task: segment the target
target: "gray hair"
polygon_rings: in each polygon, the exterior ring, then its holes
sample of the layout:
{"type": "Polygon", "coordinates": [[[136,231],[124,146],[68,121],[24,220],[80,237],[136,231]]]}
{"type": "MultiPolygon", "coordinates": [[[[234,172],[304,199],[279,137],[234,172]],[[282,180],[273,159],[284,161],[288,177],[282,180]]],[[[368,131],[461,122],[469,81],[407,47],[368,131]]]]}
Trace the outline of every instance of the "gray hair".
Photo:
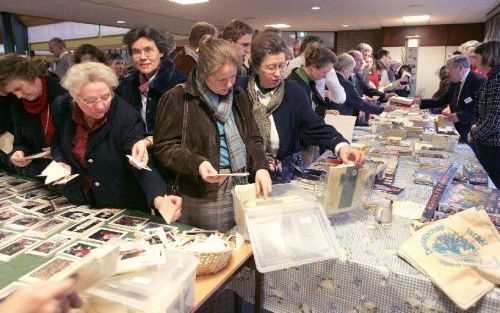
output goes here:
{"type": "Polygon", "coordinates": [[[337,61],[334,66],[335,70],[340,71],[346,70],[350,68],[353,69],[356,65],[355,61],[353,57],[347,53],[342,53],[339,57],[338,55],[337,61]]]}
{"type": "Polygon", "coordinates": [[[458,50],[463,54],[469,54],[473,52],[474,52],[474,50],[480,43],[479,41],[475,40],[470,40],[460,45],[458,50]]]}
{"type": "Polygon", "coordinates": [[[356,48],[356,50],[360,51],[361,52],[367,51],[369,50],[373,52],[373,49],[369,44],[365,43],[359,43],[356,48]]]}
{"type": "Polygon", "coordinates": [[[78,64],[72,65],[62,80],[61,84],[70,94],[74,98],[79,95],[84,85],[90,82],[102,82],[108,85],[110,89],[115,89],[118,85],[118,80],[115,74],[111,68],[101,63],[93,62],[87,62],[78,64]]]}
{"type": "Polygon", "coordinates": [[[461,55],[455,55],[451,56],[448,60],[448,62],[451,62],[455,67],[460,66],[464,68],[470,68],[470,62],[467,56],[463,54],[459,54],[461,55]]]}

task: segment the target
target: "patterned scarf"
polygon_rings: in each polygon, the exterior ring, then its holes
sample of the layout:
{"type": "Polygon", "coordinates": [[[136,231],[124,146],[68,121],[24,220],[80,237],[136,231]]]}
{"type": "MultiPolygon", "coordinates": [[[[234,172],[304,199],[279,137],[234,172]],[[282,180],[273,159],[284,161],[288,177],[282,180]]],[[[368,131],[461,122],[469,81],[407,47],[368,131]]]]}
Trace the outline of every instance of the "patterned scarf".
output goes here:
{"type": "Polygon", "coordinates": [[[271,97],[271,99],[267,106],[261,103],[258,96],[256,88],[257,84],[255,76],[251,76],[249,80],[247,89],[249,97],[253,105],[253,113],[261,135],[263,137],[264,143],[266,150],[266,155],[272,155],[271,142],[270,137],[271,127],[271,123],[269,117],[274,111],[278,108],[282,101],[284,96],[284,81],[273,91],[274,93],[271,97]]]}
{"type": "Polygon", "coordinates": [[[194,73],[195,78],[194,79],[197,87],[201,94],[203,99],[212,111],[216,119],[224,124],[225,137],[229,152],[232,172],[243,172],[246,170],[247,162],[247,153],[245,144],[242,139],[237,128],[232,108],[233,96],[233,89],[229,91],[228,95],[221,97],[209,90],[205,83],[198,73],[194,73]]]}

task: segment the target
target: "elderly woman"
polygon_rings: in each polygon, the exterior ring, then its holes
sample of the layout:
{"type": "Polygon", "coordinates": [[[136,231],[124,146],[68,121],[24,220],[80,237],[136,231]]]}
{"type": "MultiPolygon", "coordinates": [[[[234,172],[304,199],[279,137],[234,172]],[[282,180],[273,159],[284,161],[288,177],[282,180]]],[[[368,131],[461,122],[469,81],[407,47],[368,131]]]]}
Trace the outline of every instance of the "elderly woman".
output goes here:
{"type": "Polygon", "coordinates": [[[356,63],[353,57],[347,53],[344,53],[339,56],[335,67],[339,81],[346,93],[346,102],[340,106],[340,111],[342,115],[353,115],[355,109],[368,114],[380,114],[385,111],[392,111],[394,107],[390,106],[384,107],[366,102],[361,98],[354,85],[349,79],[353,73],[356,63]]]}
{"type": "Polygon", "coordinates": [[[184,212],[182,222],[202,228],[227,231],[235,225],[231,190],[236,183],[246,183],[241,178],[231,177],[218,177],[217,174],[247,172],[255,176],[256,192],[265,196],[271,191],[271,181],[267,168],[262,139],[259,134],[247,96],[239,87],[234,87],[238,67],[241,63],[238,55],[229,42],[221,39],[215,39],[208,35],[200,40],[198,66],[191,74],[185,86],[177,86],[162,97],[159,104],[154,137],[155,144],[154,149],[156,157],[160,164],[177,175],[178,187],[183,199],[184,212]]]}
{"type": "Polygon", "coordinates": [[[322,148],[333,150],[339,158],[346,163],[351,160],[357,163],[362,163],[364,159],[363,153],[349,147],[349,143],[332,127],[325,124],[324,120],[313,111],[310,98],[296,82],[284,80],[284,73],[286,66],[285,52],[286,46],[282,38],[271,33],[257,35],[252,42],[251,57],[256,71],[254,76],[238,81],[246,89],[253,106],[253,110],[260,133],[263,137],[267,156],[273,176],[273,182],[289,182],[295,175],[293,164],[301,166],[299,135],[308,140],[307,144],[316,145],[322,148]]]}
{"type": "Polygon", "coordinates": [[[476,144],[477,154],[479,160],[489,175],[496,187],[500,189],[500,163],[498,157],[500,153],[500,41],[491,40],[483,43],[475,48],[475,53],[478,60],[478,69],[487,75],[487,79],[485,83],[479,90],[479,97],[476,109],[476,117],[469,134],[470,139],[476,144]]]}
{"type": "Polygon", "coordinates": [[[9,55],[0,60],[0,87],[4,92],[14,94],[18,99],[11,97],[10,106],[14,130],[14,140],[13,151],[10,159],[17,172],[31,176],[39,175],[50,162],[49,158],[50,142],[55,131],[54,122],[51,117],[52,106],[55,98],[67,92],[60,86],[57,76],[52,75],[46,75],[46,71],[29,59],[18,55],[9,55]],[[25,157],[39,153],[46,150],[47,154],[44,158],[31,159],[25,157]]]}
{"type": "Polygon", "coordinates": [[[71,66],[62,83],[63,87],[68,90],[70,95],[57,98],[52,112],[56,127],[56,131],[52,143],[52,158],[78,176],[62,187],[62,193],[72,202],[76,204],[89,203],[96,207],[110,206],[130,208],[146,211],[152,207],[159,209],[164,201],[171,201],[176,209],[176,219],[180,214],[181,199],[174,196],[165,197],[166,185],[160,175],[151,163],[147,164],[151,170],[139,170],[128,165],[126,154],[130,155],[133,144],[142,139],[144,131],[143,123],[138,112],[121,98],[112,94],[118,83],[117,77],[109,67],[101,63],[87,62],[71,66]]]}

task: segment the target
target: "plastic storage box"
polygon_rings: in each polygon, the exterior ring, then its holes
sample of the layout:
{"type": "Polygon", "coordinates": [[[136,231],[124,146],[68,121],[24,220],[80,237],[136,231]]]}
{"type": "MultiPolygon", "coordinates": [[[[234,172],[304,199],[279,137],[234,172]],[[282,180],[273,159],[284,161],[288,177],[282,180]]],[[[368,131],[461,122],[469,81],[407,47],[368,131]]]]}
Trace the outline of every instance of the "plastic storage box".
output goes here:
{"type": "Polygon", "coordinates": [[[257,198],[255,194],[255,188],[254,184],[250,184],[246,185],[237,185],[233,191],[233,204],[235,212],[235,220],[242,236],[247,240],[249,240],[245,218],[245,212],[260,207],[266,207],[276,205],[287,204],[301,202],[316,202],[318,201],[317,197],[313,194],[296,185],[290,184],[278,184],[272,186],[272,195],[267,199],[257,198]]]}
{"type": "Polygon", "coordinates": [[[191,255],[182,253],[169,251],[167,255],[167,262],[161,266],[142,271],[128,273],[107,278],[87,291],[90,296],[87,303],[95,313],[143,312],[148,313],[166,313],[191,312],[194,304],[194,288],[196,273],[196,269],[198,262],[197,258],[191,255]]]}
{"type": "Polygon", "coordinates": [[[263,206],[246,211],[245,218],[257,269],[262,273],[334,258],[343,258],[343,250],[338,243],[331,225],[321,204],[317,202],[302,202],[298,203],[263,206]]]}

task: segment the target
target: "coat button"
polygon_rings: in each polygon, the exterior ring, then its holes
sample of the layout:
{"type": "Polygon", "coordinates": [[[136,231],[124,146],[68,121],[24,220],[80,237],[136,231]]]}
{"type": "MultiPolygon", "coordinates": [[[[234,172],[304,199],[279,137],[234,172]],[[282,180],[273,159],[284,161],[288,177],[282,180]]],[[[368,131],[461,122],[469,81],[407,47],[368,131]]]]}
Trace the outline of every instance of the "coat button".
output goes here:
{"type": "Polygon", "coordinates": [[[98,186],[99,188],[100,184],[99,182],[95,182],[94,184],[97,188],[98,186]]]}
{"type": "Polygon", "coordinates": [[[88,159],[88,163],[93,163],[93,159],[88,159]]]}

